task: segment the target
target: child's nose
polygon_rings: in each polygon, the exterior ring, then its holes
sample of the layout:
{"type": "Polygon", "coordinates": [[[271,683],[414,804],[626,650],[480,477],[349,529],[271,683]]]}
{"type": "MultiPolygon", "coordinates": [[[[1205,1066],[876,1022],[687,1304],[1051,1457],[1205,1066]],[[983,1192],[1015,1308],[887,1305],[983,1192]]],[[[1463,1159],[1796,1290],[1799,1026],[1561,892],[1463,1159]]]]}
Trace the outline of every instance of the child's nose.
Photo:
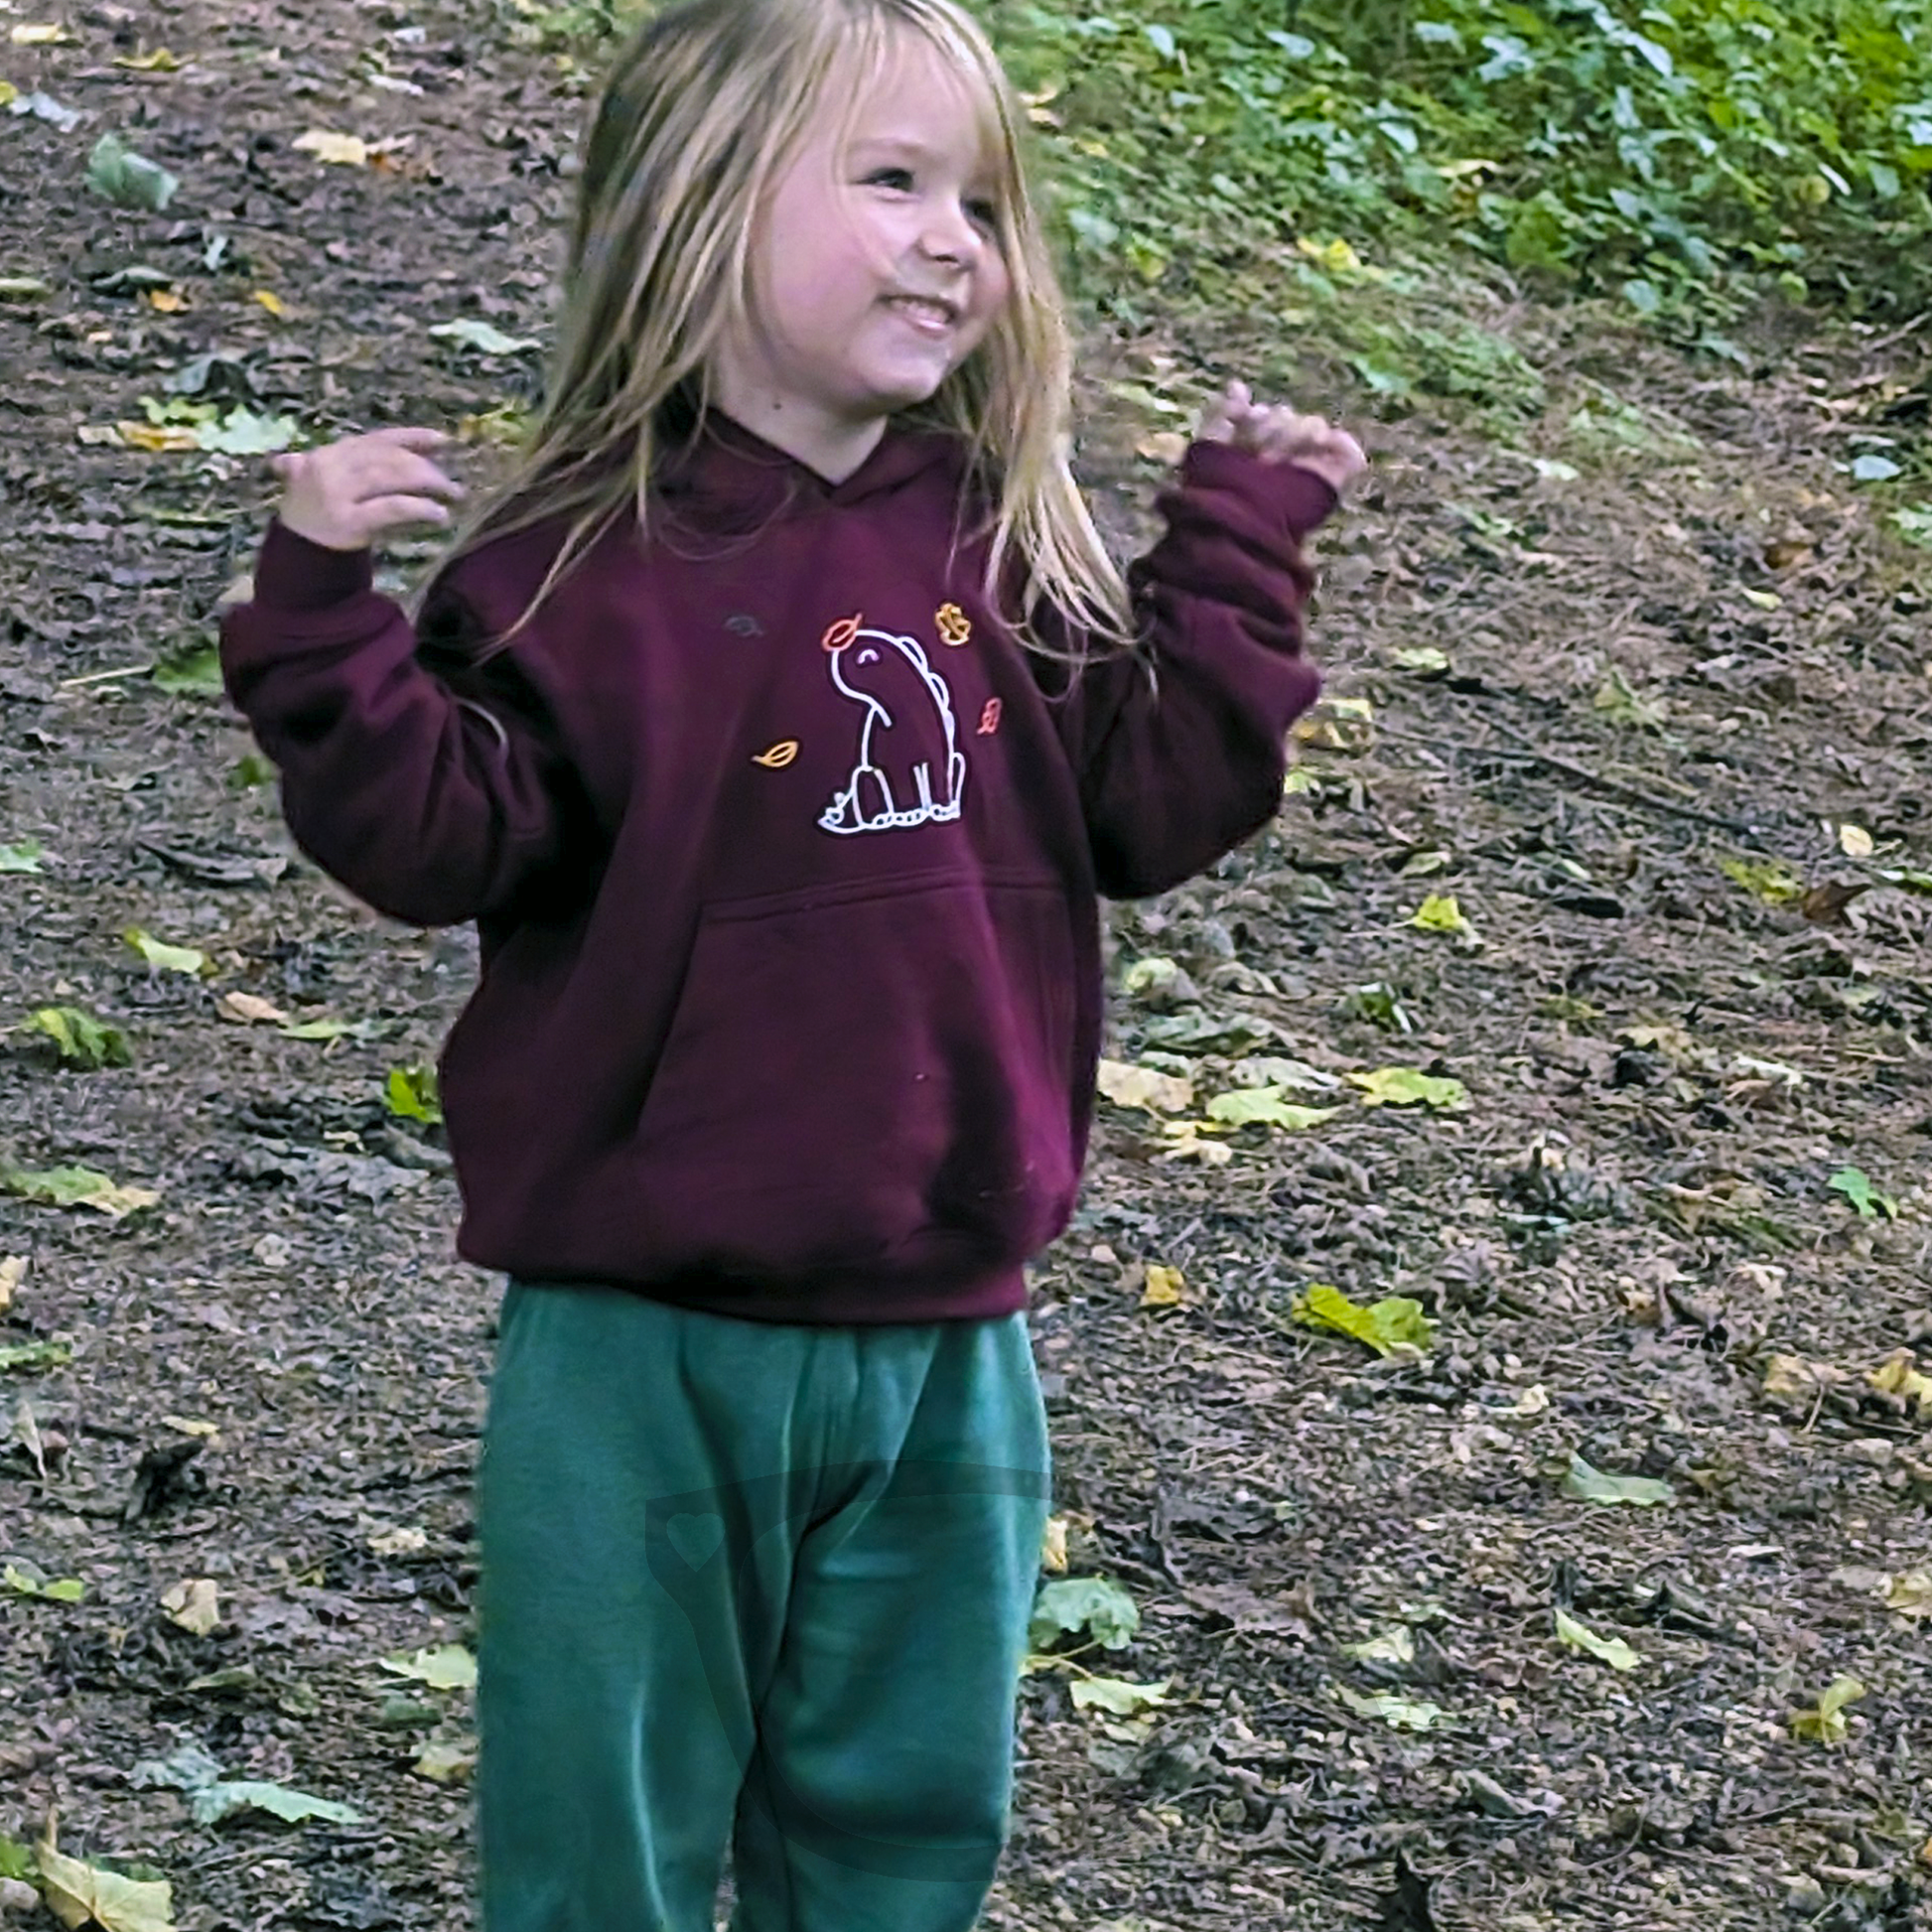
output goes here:
{"type": "Polygon", "coordinates": [[[941,206],[928,220],[923,241],[924,250],[935,259],[948,259],[969,263],[976,258],[984,242],[984,237],[963,209],[941,206]]]}

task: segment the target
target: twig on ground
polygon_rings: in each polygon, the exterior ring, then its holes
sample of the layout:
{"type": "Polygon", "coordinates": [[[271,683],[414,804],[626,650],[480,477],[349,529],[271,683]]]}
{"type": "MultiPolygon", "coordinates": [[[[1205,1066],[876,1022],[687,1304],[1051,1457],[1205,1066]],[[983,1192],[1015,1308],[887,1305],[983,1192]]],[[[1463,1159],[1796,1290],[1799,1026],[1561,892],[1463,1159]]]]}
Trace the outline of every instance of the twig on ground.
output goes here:
{"type": "MultiPolygon", "coordinates": [[[[1672,801],[1547,751],[1513,729],[1492,718],[1491,727],[1517,743],[1510,747],[1476,741],[1452,749],[1538,763],[1586,785],[1650,810],[1730,833],[1735,837],[1756,838],[1760,834],[1753,824],[1672,801]]],[[[1377,730],[1387,736],[1435,745],[1444,743],[1439,735],[1410,732],[1378,721],[1377,730]]]]}

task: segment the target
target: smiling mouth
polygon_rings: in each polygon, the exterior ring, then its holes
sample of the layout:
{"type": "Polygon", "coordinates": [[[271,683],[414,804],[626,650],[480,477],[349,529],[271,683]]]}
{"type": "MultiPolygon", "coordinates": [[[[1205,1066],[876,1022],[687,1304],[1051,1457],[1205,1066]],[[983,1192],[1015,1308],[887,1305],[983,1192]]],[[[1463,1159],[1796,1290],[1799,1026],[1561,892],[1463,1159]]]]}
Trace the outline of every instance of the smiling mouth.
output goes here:
{"type": "Polygon", "coordinates": [[[949,333],[958,323],[959,311],[955,304],[934,298],[896,296],[887,299],[887,305],[921,333],[937,336],[949,333]]]}

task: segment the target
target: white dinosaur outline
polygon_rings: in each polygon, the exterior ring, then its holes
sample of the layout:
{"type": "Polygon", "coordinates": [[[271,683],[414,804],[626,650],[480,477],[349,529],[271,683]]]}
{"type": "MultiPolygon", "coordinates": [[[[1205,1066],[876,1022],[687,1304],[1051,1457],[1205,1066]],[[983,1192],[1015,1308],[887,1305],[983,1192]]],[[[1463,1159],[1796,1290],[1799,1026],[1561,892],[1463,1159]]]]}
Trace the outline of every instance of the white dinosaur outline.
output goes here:
{"type": "Polygon", "coordinates": [[[854,620],[844,640],[834,646],[828,639],[849,626],[837,624],[827,634],[826,649],[834,687],[865,709],[856,763],[844,788],[836,793],[816,821],[823,830],[838,835],[910,828],[926,823],[956,820],[960,817],[967,762],[957,746],[957,731],[949,687],[930,664],[921,645],[912,637],[860,626],[854,620]],[[884,704],[870,692],[858,690],[843,677],[841,663],[846,651],[866,644],[855,662],[877,661],[881,644],[897,650],[912,668],[938,711],[946,750],[946,780],[941,797],[933,797],[931,768],[923,759],[911,768],[918,802],[904,805],[896,798],[885,771],[871,762],[875,727],[892,728],[896,720],[884,704]],[[864,781],[874,784],[886,810],[869,814],[859,795],[864,781]]]}

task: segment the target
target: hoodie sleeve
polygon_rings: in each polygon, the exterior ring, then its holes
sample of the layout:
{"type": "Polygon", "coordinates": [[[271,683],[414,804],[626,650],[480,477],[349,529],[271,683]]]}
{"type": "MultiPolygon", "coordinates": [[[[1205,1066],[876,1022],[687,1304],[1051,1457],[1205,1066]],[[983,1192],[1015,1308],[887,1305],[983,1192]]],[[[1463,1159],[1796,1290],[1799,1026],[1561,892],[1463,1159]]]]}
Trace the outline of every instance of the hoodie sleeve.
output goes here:
{"type": "Polygon", "coordinates": [[[280,772],[283,811],[297,843],[317,864],[378,912],[421,927],[457,923],[500,912],[572,847],[572,785],[546,731],[545,706],[509,652],[477,667],[465,658],[483,627],[447,581],[432,591],[419,632],[396,603],[372,590],[371,557],[316,545],[273,522],[258,559],[253,600],[230,611],[221,627],[221,659],[227,691],[280,772]]]}
{"type": "Polygon", "coordinates": [[[1146,642],[1142,651],[1097,657],[1080,668],[1056,704],[1061,737],[1075,770],[1100,891],[1113,898],[1162,894],[1208,867],[1267,823],[1282,798],[1288,728],[1318,694],[1319,674],[1303,655],[1303,608],[1313,578],[1300,544],[1332,510],[1336,493],[1313,473],[1213,443],[1195,443],[1185,453],[1176,484],[1158,499],[1168,532],[1127,574],[1134,610],[1146,642]]]}

